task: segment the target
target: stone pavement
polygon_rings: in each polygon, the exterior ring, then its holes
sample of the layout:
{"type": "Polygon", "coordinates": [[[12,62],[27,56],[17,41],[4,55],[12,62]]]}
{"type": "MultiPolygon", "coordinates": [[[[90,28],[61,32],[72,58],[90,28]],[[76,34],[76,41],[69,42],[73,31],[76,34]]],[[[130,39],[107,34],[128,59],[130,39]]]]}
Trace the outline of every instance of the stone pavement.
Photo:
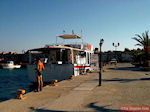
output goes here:
{"type": "Polygon", "coordinates": [[[54,87],[48,85],[48,86],[44,87],[43,91],[38,93],[36,92],[31,92],[25,95],[27,99],[23,100],[19,100],[13,99],[0,103],[0,110],[3,112],[21,112],[19,111],[28,112],[42,112],[69,111],[84,111],[93,112],[97,111],[108,112],[115,112],[119,111],[121,105],[150,105],[150,75],[146,75],[144,74],[149,74],[149,72],[144,72],[138,71],[138,69],[133,67],[131,64],[118,64],[118,66],[115,70],[113,66],[107,66],[107,69],[102,74],[102,85],[100,88],[98,85],[98,73],[88,73],[87,75],[83,75],[76,77],[72,80],[65,80],[61,82],[58,83],[58,86],[54,87]]]}

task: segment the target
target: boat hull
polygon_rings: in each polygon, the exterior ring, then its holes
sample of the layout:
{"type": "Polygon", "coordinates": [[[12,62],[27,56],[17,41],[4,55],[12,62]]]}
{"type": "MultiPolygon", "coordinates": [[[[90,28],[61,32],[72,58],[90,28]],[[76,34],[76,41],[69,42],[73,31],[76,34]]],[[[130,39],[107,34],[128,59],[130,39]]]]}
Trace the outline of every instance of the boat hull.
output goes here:
{"type": "MultiPolygon", "coordinates": [[[[45,64],[44,67],[45,65],[45,70],[42,71],[42,76],[43,82],[51,82],[51,80],[55,79],[59,81],[66,79],[68,79],[70,75],[73,75],[74,73],[74,65],[72,64],[59,64],[61,65],[57,64],[45,64]]],[[[37,82],[37,75],[38,77],[36,70],[36,65],[28,65],[27,67],[29,80],[32,82],[37,82]]]]}
{"type": "Polygon", "coordinates": [[[12,65],[3,64],[2,67],[4,69],[13,69],[15,67],[12,65]]]}
{"type": "Polygon", "coordinates": [[[21,65],[14,65],[14,68],[21,68],[21,65]]]}
{"type": "Polygon", "coordinates": [[[4,69],[9,69],[20,68],[22,66],[20,65],[15,65],[3,64],[2,67],[4,69]]]}

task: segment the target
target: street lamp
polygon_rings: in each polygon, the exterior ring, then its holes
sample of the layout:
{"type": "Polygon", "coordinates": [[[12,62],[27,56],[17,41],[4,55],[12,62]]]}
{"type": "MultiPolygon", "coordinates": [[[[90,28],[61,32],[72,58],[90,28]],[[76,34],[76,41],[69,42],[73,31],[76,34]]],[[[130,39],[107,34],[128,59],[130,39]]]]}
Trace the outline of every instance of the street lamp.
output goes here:
{"type": "Polygon", "coordinates": [[[113,43],[112,44],[115,48],[115,59],[117,59],[116,50],[117,52],[117,47],[120,46],[120,43],[117,44],[113,43]]]}
{"type": "Polygon", "coordinates": [[[100,48],[99,61],[99,86],[101,86],[101,73],[102,75],[101,70],[101,60],[102,54],[101,50],[102,44],[105,42],[103,41],[105,40],[101,39],[99,44],[100,48]]]}
{"type": "Polygon", "coordinates": [[[111,44],[115,47],[115,51],[117,51],[117,47],[121,44],[120,43],[116,44],[115,43],[111,44]]]}

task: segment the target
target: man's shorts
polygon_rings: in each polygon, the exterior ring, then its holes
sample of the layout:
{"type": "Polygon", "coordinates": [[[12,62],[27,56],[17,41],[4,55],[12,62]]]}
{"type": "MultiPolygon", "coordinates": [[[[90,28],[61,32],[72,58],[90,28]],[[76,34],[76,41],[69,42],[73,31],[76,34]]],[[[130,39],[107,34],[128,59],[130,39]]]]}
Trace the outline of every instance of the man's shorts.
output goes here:
{"type": "Polygon", "coordinates": [[[38,76],[42,75],[42,72],[38,71],[38,76]]]}

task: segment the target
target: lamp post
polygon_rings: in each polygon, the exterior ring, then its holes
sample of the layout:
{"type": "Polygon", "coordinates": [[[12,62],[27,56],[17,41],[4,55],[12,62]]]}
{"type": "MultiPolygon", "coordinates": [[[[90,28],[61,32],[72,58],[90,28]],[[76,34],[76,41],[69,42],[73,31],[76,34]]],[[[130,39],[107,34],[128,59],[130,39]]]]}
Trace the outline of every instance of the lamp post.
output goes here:
{"type": "Polygon", "coordinates": [[[101,39],[99,44],[100,48],[99,61],[99,86],[101,86],[101,74],[102,76],[101,70],[101,66],[102,68],[101,63],[101,59],[102,55],[101,48],[104,41],[105,40],[101,39]]]}
{"type": "MultiPolygon", "coordinates": [[[[115,51],[116,51],[118,46],[120,46],[120,43],[116,44],[112,43],[112,44],[115,48],[115,51]]],[[[116,52],[115,52],[115,59],[117,59],[117,57],[116,52]]]]}

